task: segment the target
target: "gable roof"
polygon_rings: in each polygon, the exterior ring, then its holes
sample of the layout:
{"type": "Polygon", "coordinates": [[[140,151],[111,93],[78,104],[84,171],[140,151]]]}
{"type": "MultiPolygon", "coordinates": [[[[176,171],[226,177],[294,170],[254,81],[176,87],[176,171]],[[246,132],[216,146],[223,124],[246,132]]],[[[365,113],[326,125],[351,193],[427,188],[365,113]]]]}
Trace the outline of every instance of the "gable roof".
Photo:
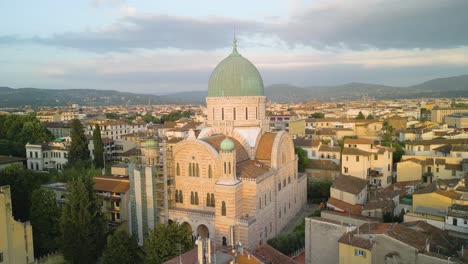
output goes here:
{"type": "Polygon", "coordinates": [[[344,147],[343,150],[342,154],[345,155],[352,155],[369,156],[375,154],[373,153],[362,150],[358,148],[352,147],[344,147]]]}
{"type": "Polygon", "coordinates": [[[297,264],[297,262],[265,243],[263,243],[255,248],[252,253],[257,258],[264,263],[279,264],[297,264]]]}
{"type": "Polygon", "coordinates": [[[352,213],[350,214],[357,215],[361,215],[362,205],[353,205],[349,203],[342,201],[332,197],[330,197],[327,202],[327,204],[335,208],[341,209],[342,211],[352,213]]]}
{"type": "Polygon", "coordinates": [[[351,194],[356,195],[360,193],[366,188],[367,188],[367,180],[361,179],[356,177],[344,175],[340,175],[342,176],[337,177],[331,187],[351,194]]]}

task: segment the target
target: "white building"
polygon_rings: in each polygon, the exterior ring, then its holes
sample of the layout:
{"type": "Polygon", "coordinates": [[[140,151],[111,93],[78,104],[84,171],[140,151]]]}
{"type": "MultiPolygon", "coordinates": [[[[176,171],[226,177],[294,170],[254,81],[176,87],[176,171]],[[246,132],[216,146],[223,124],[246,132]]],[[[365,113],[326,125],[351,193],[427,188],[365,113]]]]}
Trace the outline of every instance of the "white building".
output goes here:
{"type": "Polygon", "coordinates": [[[36,144],[26,144],[27,166],[28,169],[37,171],[50,170],[56,169],[57,170],[62,170],[64,166],[68,161],[68,143],[64,140],[58,139],[62,141],[56,141],[48,143],[36,144]]]}

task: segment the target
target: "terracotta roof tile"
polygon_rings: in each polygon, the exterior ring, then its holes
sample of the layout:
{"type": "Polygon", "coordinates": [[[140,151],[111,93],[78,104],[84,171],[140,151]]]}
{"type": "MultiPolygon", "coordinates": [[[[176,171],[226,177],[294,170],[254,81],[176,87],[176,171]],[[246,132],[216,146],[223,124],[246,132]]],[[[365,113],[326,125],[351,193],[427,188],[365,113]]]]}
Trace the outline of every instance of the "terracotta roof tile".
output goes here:
{"type": "Polygon", "coordinates": [[[270,168],[270,167],[260,162],[252,160],[248,160],[240,163],[237,163],[236,171],[237,177],[248,178],[255,178],[264,174],[268,172],[270,168]]]}
{"type": "Polygon", "coordinates": [[[375,154],[373,153],[362,150],[358,148],[351,147],[345,147],[343,150],[342,154],[345,155],[356,155],[369,156],[375,154]]]}
{"type": "Polygon", "coordinates": [[[341,209],[342,211],[352,213],[350,214],[357,215],[361,215],[362,205],[353,205],[343,201],[337,199],[332,197],[330,197],[327,202],[327,204],[335,208],[341,209]]]}
{"type": "MultiPolygon", "coordinates": [[[[233,141],[235,146],[237,163],[244,161],[249,159],[249,155],[245,149],[239,141],[232,137],[227,137],[233,141]]],[[[222,141],[226,138],[226,135],[220,134],[216,134],[218,135],[214,135],[200,139],[211,145],[214,149],[219,152],[220,150],[220,145],[222,141]]]]}
{"type": "Polygon", "coordinates": [[[324,152],[339,152],[337,153],[341,152],[341,148],[339,146],[335,146],[321,145],[319,149],[319,151],[324,152]]]}
{"type": "Polygon", "coordinates": [[[268,132],[261,136],[257,149],[256,155],[256,159],[261,160],[271,160],[271,155],[273,143],[278,133],[274,133],[268,132]]]}
{"type": "Polygon", "coordinates": [[[363,191],[367,186],[367,180],[366,180],[351,176],[342,175],[338,177],[337,177],[331,187],[332,188],[356,195],[363,191]]]}
{"type": "Polygon", "coordinates": [[[370,139],[360,138],[358,139],[346,139],[344,140],[344,144],[374,144],[374,140],[370,139]]]}
{"type": "Polygon", "coordinates": [[[128,191],[129,189],[129,182],[128,178],[100,177],[94,177],[94,190],[101,191],[120,193],[124,193],[128,191]]]}
{"type": "Polygon", "coordinates": [[[375,242],[372,242],[368,239],[363,238],[358,236],[356,236],[351,232],[347,232],[349,233],[345,233],[338,241],[340,243],[347,244],[356,247],[371,250],[375,242]]]}
{"type": "Polygon", "coordinates": [[[278,264],[297,264],[297,262],[265,243],[263,243],[255,248],[252,253],[256,257],[261,261],[265,263],[278,264]]]}
{"type": "Polygon", "coordinates": [[[313,160],[310,160],[308,166],[307,164],[307,168],[311,169],[315,169],[330,170],[341,171],[341,165],[338,164],[331,160],[326,160],[312,159],[313,160]]]}

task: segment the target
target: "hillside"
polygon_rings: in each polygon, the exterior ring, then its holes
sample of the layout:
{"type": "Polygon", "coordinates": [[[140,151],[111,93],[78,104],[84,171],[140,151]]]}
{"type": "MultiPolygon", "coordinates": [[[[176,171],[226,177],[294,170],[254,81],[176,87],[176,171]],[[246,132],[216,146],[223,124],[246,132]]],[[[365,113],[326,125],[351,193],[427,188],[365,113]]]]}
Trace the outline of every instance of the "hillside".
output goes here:
{"type": "MultiPolygon", "coordinates": [[[[434,79],[420,84],[406,87],[400,87],[361,83],[352,83],[334,86],[319,86],[299,87],[287,84],[273,84],[265,87],[265,94],[269,100],[276,102],[284,102],[307,101],[312,99],[323,100],[359,100],[365,96],[380,99],[418,98],[423,97],[431,98],[444,97],[468,97],[468,75],[434,79]]],[[[71,102],[89,106],[106,105],[120,105],[153,104],[173,104],[204,103],[208,91],[180,92],[163,96],[144,94],[138,94],[108,90],[76,89],[65,90],[29,88],[14,89],[6,87],[0,87],[0,107],[19,107],[29,105],[34,107],[43,106],[64,106],[71,102]]]]}
{"type": "Polygon", "coordinates": [[[150,101],[155,104],[170,103],[177,103],[178,100],[154,95],[149,95],[137,94],[107,90],[79,89],[72,89],[68,90],[64,89],[49,89],[27,88],[14,89],[6,87],[0,87],[0,107],[17,107],[30,105],[34,107],[43,106],[64,106],[71,102],[89,106],[104,105],[125,105],[146,104],[150,101]]]}

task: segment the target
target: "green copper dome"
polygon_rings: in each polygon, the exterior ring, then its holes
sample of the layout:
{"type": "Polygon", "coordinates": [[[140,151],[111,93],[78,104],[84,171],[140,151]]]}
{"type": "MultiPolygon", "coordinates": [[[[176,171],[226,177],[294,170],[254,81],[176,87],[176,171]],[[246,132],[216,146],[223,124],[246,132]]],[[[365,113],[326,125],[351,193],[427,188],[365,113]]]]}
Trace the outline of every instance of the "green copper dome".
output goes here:
{"type": "Polygon", "coordinates": [[[234,150],[235,146],[233,141],[227,137],[220,143],[220,147],[221,151],[226,152],[232,152],[230,151],[234,150]]]}
{"type": "Polygon", "coordinates": [[[264,87],[262,79],[256,67],[248,60],[240,55],[237,50],[236,39],[234,40],[233,50],[231,54],[220,63],[219,63],[210,76],[208,88],[208,97],[234,96],[264,96],[264,87]]]}

